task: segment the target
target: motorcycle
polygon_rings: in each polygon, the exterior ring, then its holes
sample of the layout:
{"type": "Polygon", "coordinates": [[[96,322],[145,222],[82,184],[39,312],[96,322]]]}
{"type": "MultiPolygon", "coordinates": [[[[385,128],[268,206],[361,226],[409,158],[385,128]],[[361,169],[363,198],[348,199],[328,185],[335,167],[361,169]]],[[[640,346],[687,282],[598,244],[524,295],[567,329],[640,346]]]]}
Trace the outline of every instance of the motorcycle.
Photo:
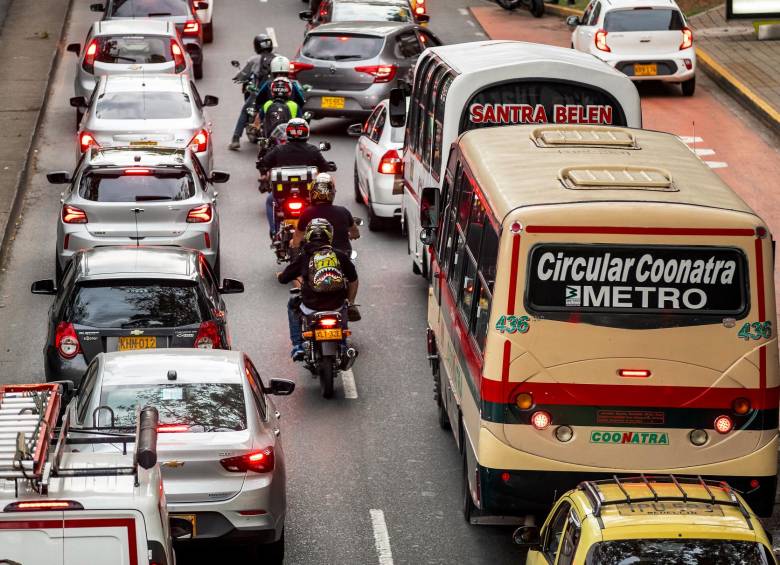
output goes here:
{"type": "MultiPolygon", "coordinates": [[[[242,85],[242,91],[245,97],[245,102],[251,98],[251,104],[248,105],[245,111],[247,115],[247,124],[245,128],[245,133],[250,143],[257,143],[260,136],[260,133],[254,123],[256,113],[255,102],[259,93],[261,80],[255,73],[252,73],[242,79],[234,79],[234,82],[242,85]]],[[[236,68],[240,68],[240,63],[236,60],[232,60],[231,65],[236,68]]]]}
{"type": "Polygon", "coordinates": [[[310,205],[309,190],[319,171],[316,167],[279,167],[271,170],[268,176],[268,180],[270,187],[274,188],[274,212],[278,226],[279,226],[272,243],[278,265],[291,260],[293,256],[291,244],[298,220],[304,209],[310,205]]]}
{"type": "Polygon", "coordinates": [[[542,17],[545,11],[544,0],[496,0],[499,6],[509,11],[513,11],[522,5],[528,8],[531,13],[534,17],[542,17]]]}

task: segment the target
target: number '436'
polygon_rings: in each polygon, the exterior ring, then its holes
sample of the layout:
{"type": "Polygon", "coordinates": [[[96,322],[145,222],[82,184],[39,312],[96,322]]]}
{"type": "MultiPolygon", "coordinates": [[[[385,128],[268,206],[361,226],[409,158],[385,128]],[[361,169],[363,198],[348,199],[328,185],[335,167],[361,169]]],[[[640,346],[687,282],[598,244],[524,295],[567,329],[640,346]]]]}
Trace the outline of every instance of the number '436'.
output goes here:
{"type": "Polygon", "coordinates": [[[738,337],[747,341],[752,340],[769,339],[772,335],[772,324],[769,320],[764,322],[750,322],[743,324],[738,333],[738,337]]]}
{"type": "Polygon", "coordinates": [[[526,333],[529,329],[529,316],[501,316],[496,323],[496,330],[502,333],[526,333]]]}

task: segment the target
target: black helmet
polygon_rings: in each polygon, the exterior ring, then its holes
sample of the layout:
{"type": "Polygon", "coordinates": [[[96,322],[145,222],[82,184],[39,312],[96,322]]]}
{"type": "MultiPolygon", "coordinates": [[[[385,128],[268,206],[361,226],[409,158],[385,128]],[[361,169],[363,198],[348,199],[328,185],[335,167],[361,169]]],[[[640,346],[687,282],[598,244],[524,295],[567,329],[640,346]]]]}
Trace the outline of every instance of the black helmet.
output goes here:
{"type": "Polygon", "coordinates": [[[331,245],[333,240],[333,227],[325,218],[315,218],[310,221],[305,230],[304,239],[306,243],[326,245],[331,245]]]}
{"type": "Polygon", "coordinates": [[[271,83],[270,87],[271,93],[274,99],[281,99],[286,100],[292,97],[293,91],[292,82],[286,78],[276,78],[271,83]]]}
{"type": "Polygon", "coordinates": [[[271,38],[266,34],[257,34],[254,39],[254,49],[258,54],[267,53],[271,53],[273,49],[273,42],[271,38]]]}

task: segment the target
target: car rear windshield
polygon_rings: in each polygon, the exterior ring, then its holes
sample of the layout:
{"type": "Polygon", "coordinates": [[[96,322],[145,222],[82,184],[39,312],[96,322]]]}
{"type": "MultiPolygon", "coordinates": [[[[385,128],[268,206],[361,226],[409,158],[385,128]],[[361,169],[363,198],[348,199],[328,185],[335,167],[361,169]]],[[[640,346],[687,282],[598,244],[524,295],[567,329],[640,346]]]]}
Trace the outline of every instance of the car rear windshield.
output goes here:
{"type": "Polygon", "coordinates": [[[247,422],[244,394],[241,383],[168,383],[162,384],[104,386],[101,391],[100,405],[110,407],[114,414],[114,423],[116,427],[131,427],[135,425],[137,407],[152,406],[158,408],[160,425],[177,425],[169,428],[173,432],[223,432],[246,430],[247,422]]]}
{"type": "Polygon", "coordinates": [[[171,49],[171,39],[163,36],[102,36],[97,39],[98,47],[95,61],[114,64],[151,64],[168,62],[173,60],[171,49]]]}
{"type": "Polygon", "coordinates": [[[97,202],[132,202],[155,201],[177,201],[189,199],[195,195],[195,184],[189,172],[178,170],[176,171],[162,171],[151,174],[126,174],[122,172],[94,172],[85,174],[80,181],[79,194],[84,199],[97,202]]]}
{"type": "Polygon", "coordinates": [[[184,16],[188,15],[187,0],[115,0],[112,4],[111,16],[116,17],[129,17],[136,18],[154,16],[184,16]]]}
{"type": "Polygon", "coordinates": [[[638,539],[602,542],[596,543],[591,549],[586,560],[586,565],[768,565],[773,562],[768,559],[762,545],[754,542],[712,539],[638,539]]]}
{"type": "Polygon", "coordinates": [[[311,34],[306,38],[301,52],[303,56],[313,59],[332,61],[364,60],[376,57],[382,49],[383,39],[377,37],[354,35],[311,34]]]}
{"type": "Polygon", "coordinates": [[[107,281],[85,282],[78,285],[66,314],[66,320],[74,324],[98,328],[154,328],[187,326],[198,324],[203,320],[202,305],[195,282],[182,281],[139,280],[126,281],[107,281]]]}
{"type": "Polygon", "coordinates": [[[394,5],[369,4],[349,3],[337,3],[334,7],[333,12],[332,21],[336,22],[351,21],[380,21],[409,22],[413,21],[411,11],[406,7],[394,5]]]}
{"type": "Polygon", "coordinates": [[[191,117],[192,109],[189,94],[182,92],[173,92],[161,91],[151,92],[147,91],[143,93],[135,92],[110,92],[102,94],[98,98],[95,114],[97,118],[104,119],[183,119],[191,117]]]}
{"type": "Polygon", "coordinates": [[[616,10],[608,12],[605,18],[604,28],[608,32],[638,32],[655,31],[682,30],[684,26],[682,17],[679,11],[675,9],[634,9],[632,10],[616,10]]]}

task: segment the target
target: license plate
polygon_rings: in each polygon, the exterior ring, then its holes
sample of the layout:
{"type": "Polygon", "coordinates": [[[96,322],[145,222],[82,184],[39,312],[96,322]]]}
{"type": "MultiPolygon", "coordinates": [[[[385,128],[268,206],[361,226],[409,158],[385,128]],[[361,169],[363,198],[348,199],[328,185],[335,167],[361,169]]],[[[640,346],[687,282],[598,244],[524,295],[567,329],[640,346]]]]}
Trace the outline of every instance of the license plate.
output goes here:
{"type": "Polygon", "coordinates": [[[321,100],[321,108],[338,109],[343,109],[345,106],[345,98],[341,97],[332,97],[324,96],[321,100]]]}
{"type": "Polygon", "coordinates": [[[158,146],[158,141],[141,140],[139,141],[130,141],[130,146],[158,146]]]}
{"type": "Polygon", "coordinates": [[[657,64],[634,64],[634,76],[657,76],[657,64]]]}
{"type": "Polygon", "coordinates": [[[156,337],[152,336],[121,336],[118,341],[118,350],[123,351],[145,349],[153,349],[157,347],[156,337]]]}
{"type": "Polygon", "coordinates": [[[169,519],[174,518],[180,519],[190,523],[192,527],[192,538],[196,537],[196,514],[179,514],[173,513],[169,515],[169,519]]]}
{"type": "Polygon", "coordinates": [[[288,226],[292,226],[293,228],[297,227],[298,223],[298,219],[286,219],[283,221],[283,225],[288,226]]]}
{"type": "Polygon", "coordinates": [[[342,329],[338,328],[339,329],[315,329],[315,340],[321,341],[324,340],[338,340],[342,339],[342,329]]]}

